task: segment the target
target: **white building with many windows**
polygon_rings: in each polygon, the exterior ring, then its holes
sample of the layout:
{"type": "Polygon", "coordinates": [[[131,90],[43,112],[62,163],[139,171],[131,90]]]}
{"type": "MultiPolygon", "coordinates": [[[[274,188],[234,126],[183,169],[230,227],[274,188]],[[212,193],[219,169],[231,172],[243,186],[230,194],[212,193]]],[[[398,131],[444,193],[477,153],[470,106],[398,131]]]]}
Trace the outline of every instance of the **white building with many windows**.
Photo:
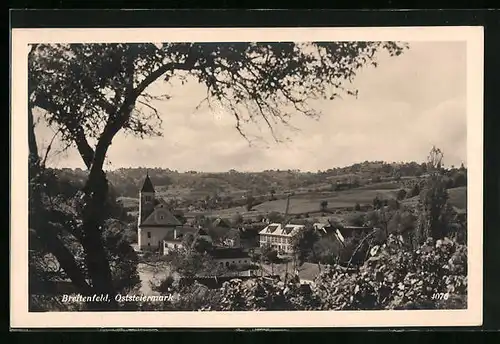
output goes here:
{"type": "Polygon", "coordinates": [[[306,227],[304,225],[300,225],[288,224],[284,225],[277,223],[272,223],[259,232],[260,247],[269,246],[275,248],[278,252],[283,253],[293,253],[292,240],[293,236],[306,227]]]}

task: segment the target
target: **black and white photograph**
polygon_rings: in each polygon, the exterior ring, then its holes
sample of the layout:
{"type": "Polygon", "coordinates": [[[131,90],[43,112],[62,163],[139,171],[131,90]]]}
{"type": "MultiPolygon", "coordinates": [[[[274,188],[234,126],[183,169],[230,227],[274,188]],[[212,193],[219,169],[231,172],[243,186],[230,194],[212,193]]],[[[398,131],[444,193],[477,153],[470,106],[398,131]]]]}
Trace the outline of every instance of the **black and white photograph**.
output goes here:
{"type": "Polygon", "coordinates": [[[470,325],[480,322],[482,254],[482,70],[482,30],[459,28],[410,28],[392,31],[364,28],[356,31],[291,29],[266,35],[257,29],[237,31],[186,29],[176,37],[172,29],[137,31],[133,36],[102,29],[97,33],[66,35],[20,33],[17,47],[20,52],[13,97],[16,130],[14,148],[13,183],[21,186],[12,203],[19,212],[11,229],[12,265],[19,274],[10,291],[34,319],[65,317],[67,325],[83,313],[101,324],[104,318],[92,318],[93,311],[131,318],[147,314],[152,324],[191,322],[191,326],[221,326],[237,311],[238,326],[246,325],[240,314],[253,318],[254,325],[280,314],[292,317],[295,312],[310,326],[309,314],[323,324],[353,315],[352,325],[389,322],[412,323],[404,317],[421,314],[415,324],[445,323],[447,314],[470,325]]]}

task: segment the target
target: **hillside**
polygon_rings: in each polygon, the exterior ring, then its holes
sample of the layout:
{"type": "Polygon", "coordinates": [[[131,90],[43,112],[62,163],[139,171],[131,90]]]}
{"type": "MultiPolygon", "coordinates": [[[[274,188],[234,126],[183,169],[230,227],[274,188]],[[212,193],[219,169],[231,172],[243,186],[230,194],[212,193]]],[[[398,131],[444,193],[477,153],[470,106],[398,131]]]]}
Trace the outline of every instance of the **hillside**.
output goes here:
{"type": "MultiPolygon", "coordinates": [[[[380,189],[382,190],[370,190],[355,189],[337,192],[306,193],[293,196],[290,198],[289,215],[315,215],[323,213],[320,208],[320,204],[323,200],[328,202],[326,213],[333,213],[339,212],[343,209],[348,208],[353,208],[357,203],[361,205],[371,205],[375,196],[385,199],[394,199],[396,194],[394,190],[380,189]]],[[[245,217],[254,217],[258,215],[265,215],[272,212],[284,213],[286,206],[286,199],[277,199],[279,200],[267,201],[255,206],[252,211],[248,211],[244,206],[214,211],[213,215],[229,218],[238,213],[245,217]]]]}
{"type": "MultiPolygon", "coordinates": [[[[460,187],[452,188],[448,189],[449,203],[453,206],[459,209],[467,209],[467,187],[463,186],[464,187],[460,187]]],[[[407,205],[412,205],[418,203],[419,196],[414,196],[416,197],[409,198],[403,201],[407,205]]]]}
{"type": "MultiPolygon", "coordinates": [[[[337,184],[356,184],[363,185],[402,178],[418,176],[426,171],[425,165],[414,162],[404,163],[365,162],[345,167],[328,169],[324,171],[310,172],[305,172],[297,170],[268,170],[260,172],[240,172],[233,170],[227,172],[213,173],[191,171],[185,172],[159,168],[122,168],[106,172],[109,180],[114,187],[118,196],[135,198],[147,172],[158,191],[168,197],[191,197],[196,198],[215,194],[239,196],[247,193],[258,194],[268,194],[273,190],[278,193],[288,190],[317,191],[327,191],[337,184]]],[[[86,178],[86,170],[64,168],[57,170],[58,176],[82,183],[86,178]]]]}
{"type": "MultiPolygon", "coordinates": [[[[352,208],[357,204],[362,206],[372,204],[375,195],[385,199],[395,198],[397,191],[403,187],[408,193],[420,175],[427,170],[425,165],[414,162],[406,163],[365,162],[345,167],[313,172],[304,172],[296,170],[270,170],[259,172],[239,172],[234,170],[218,173],[194,172],[196,171],[180,172],[168,169],[124,168],[107,172],[113,193],[130,213],[138,210],[138,193],[146,175],[148,173],[157,191],[157,195],[177,208],[193,213],[210,213],[226,217],[239,213],[248,216],[264,215],[270,212],[284,212],[287,194],[293,194],[289,211],[291,215],[314,213],[320,213],[320,203],[326,200],[328,211],[335,212],[340,209],[352,208]],[[252,212],[247,211],[247,200],[249,195],[254,199],[252,212]]],[[[465,207],[465,191],[453,191],[453,187],[466,185],[466,169],[453,169],[445,170],[451,202],[461,209],[465,207]]],[[[82,186],[86,179],[86,170],[65,168],[56,170],[58,176],[82,186]]],[[[417,198],[409,198],[406,203],[416,202],[417,198]]]]}

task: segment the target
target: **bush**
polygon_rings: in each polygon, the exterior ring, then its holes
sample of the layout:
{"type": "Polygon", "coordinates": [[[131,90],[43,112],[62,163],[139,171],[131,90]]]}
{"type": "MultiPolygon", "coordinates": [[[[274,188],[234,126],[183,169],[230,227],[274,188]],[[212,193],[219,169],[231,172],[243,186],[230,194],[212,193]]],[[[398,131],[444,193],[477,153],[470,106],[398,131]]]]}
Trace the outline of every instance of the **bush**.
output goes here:
{"type": "Polygon", "coordinates": [[[400,201],[405,199],[407,195],[407,191],[404,189],[400,189],[399,191],[398,189],[397,196],[396,195],[397,199],[398,200],[400,201]]]}
{"type": "Polygon", "coordinates": [[[318,279],[316,294],[323,302],[322,309],[409,309],[466,308],[467,278],[467,259],[466,246],[458,244],[448,239],[435,241],[430,239],[416,251],[406,250],[394,237],[390,237],[388,245],[375,248],[376,253],[356,272],[348,272],[337,266],[333,266],[323,273],[318,279]],[[456,297],[441,301],[431,300],[434,293],[448,293],[456,297]]]}
{"type": "Polygon", "coordinates": [[[429,239],[415,251],[406,248],[394,236],[390,236],[386,244],[373,247],[370,252],[371,256],[360,268],[348,269],[335,264],[328,266],[317,278],[309,293],[303,291],[297,278],[291,277],[286,284],[275,279],[257,278],[247,281],[236,279],[227,282],[219,289],[212,290],[194,285],[180,287],[173,283],[170,288],[173,302],[162,305],[163,309],[192,310],[245,311],[254,310],[366,310],[389,309],[466,309],[467,283],[467,255],[466,246],[459,244],[448,239],[438,240],[429,239]],[[451,296],[445,300],[433,300],[434,293],[443,293],[451,296]]]}

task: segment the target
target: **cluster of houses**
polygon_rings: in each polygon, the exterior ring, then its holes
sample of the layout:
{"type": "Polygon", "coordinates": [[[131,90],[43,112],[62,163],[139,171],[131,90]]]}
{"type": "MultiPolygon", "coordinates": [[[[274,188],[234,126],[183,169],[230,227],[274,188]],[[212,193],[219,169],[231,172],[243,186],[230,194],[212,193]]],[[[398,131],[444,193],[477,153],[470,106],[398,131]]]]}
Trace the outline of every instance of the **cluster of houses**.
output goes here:
{"type": "MultiPolygon", "coordinates": [[[[181,249],[187,243],[184,239],[187,234],[194,236],[192,242],[196,240],[204,240],[212,245],[212,239],[206,229],[196,226],[185,225],[168,207],[166,203],[161,199],[156,198],[155,190],[148,174],[139,193],[138,244],[139,251],[150,251],[159,252],[165,255],[174,250],[181,249]]],[[[226,238],[223,245],[217,245],[208,251],[216,263],[222,266],[242,267],[247,266],[251,263],[250,257],[247,251],[240,247],[239,241],[236,236],[232,238],[226,238]]],[[[221,227],[226,227],[230,225],[227,222],[221,219],[217,219],[213,225],[221,227]]]]}
{"type": "MultiPolygon", "coordinates": [[[[228,221],[218,218],[212,223],[212,227],[227,228],[229,232],[238,232],[238,235],[227,237],[222,242],[214,243],[206,228],[186,225],[167,205],[162,198],[158,199],[151,179],[147,174],[144,183],[139,193],[138,248],[142,251],[153,251],[167,254],[171,251],[182,248],[186,244],[185,235],[192,235],[195,240],[203,240],[211,244],[213,248],[208,251],[217,264],[223,266],[244,267],[252,263],[248,251],[253,248],[269,246],[275,249],[282,255],[293,255],[293,238],[296,234],[305,229],[305,225],[293,224],[286,221],[280,223],[267,223],[265,228],[251,234],[259,238],[246,246],[244,242],[246,237],[250,237],[249,233],[245,233],[245,229],[233,229],[228,221]]],[[[332,235],[342,243],[355,232],[370,232],[373,228],[359,227],[339,227],[329,223],[314,223],[313,228],[321,235],[332,235]]],[[[285,220],[288,212],[289,200],[288,198],[285,220]]]]}

